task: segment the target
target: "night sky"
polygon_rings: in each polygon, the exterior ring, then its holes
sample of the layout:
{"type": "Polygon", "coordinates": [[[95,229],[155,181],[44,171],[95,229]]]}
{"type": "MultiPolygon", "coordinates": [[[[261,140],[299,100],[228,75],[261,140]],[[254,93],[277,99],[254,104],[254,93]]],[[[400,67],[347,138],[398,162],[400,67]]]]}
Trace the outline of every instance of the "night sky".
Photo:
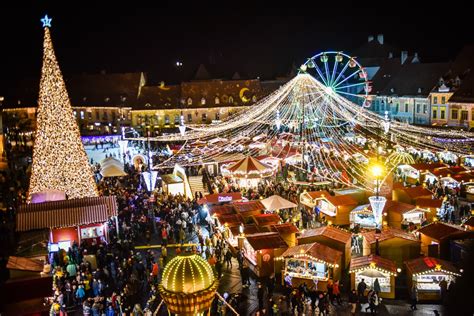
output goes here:
{"type": "Polygon", "coordinates": [[[342,50],[349,52],[365,43],[368,35],[383,33],[387,44],[412,52],[417,51],[424,61],[450,60],[465,44],[474,43],[474,32],[470,23],[469,8],[460,7],[452,1],[441,9],[434,1],[430,8],[411,8],[410,3],[380,1],[381,8],[362,8],[363,2],[357,3],[357,7],[334,1],[335,7],[325,7],[314,1],[288,8],[271,1],[272,7],[258,5],[254,2],[232,1],[229,7],[224,1],[206,5],[201,1],[191,6],[185,1],[175,1],[173,5],[162,3],[161,7],[141,7],[100,1],[100,7],[86,1],[75,2],[79,5],[58,6],[57,2],[41,1],[41,4],[12,8],[1,8],[0,95],[7,94],[24,78],[39,77],[41,64],[43,32],[40,19],[46,13],[53,18],[52,25],[53,42],[61,68],[66,77],[78,73],[145,71],[149,73],[151,82],[165,81],[174,82],[189,78],[200,63],[210,64],[229,76],[236,70],[243,76],[269,78],[287,73],[293,62],[299,65],[302,61],[318,52],[329,49],[342,50]],[[184,64],[180,70],[174,66],[177,59],[184,64]]]}

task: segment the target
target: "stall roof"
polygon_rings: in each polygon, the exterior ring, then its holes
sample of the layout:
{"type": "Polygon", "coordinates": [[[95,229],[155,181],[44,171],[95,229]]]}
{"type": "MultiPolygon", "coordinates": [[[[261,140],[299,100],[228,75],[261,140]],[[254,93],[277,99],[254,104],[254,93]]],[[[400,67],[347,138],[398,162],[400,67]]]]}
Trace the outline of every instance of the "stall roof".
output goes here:
{"type": "Polygon", "coordinates": [[[8,269],[20,270],[25,271],[42,272],[44,267],[44,262],[37,260],[24,257],[22,257],[10,256],[8,260],[7,266],[7,270],[8,269]]]}
{"type": "Polygon", "coordinates": [[[405,191],[407,195],[413,199],[415,199],[419,197],[427,196],[431,196],[433,193],[427,189],[421,186],[417,186],[413,187],[404,187],[399,190],[405,191]]]}
{"type": "Polygon", "coordinates": [[[318,236],[323,236],[345,244],[349,242],[351,239],[351,233],[335,227],[333,226],[323,226],[318,228],[305,230],[298,238],[298,239],[318,236]]]}
{"type": "Polygon", "coordinates": [[[294,246],[287,249],[287,250],[280,256],[284,258],[293,257],[301,255],[308,255],[329,264],[334,265],[339,265],[341,261],[342,256],[342,252],[316,242],[314,243],[306,244],[294,246]]]}
{"type": "Polygon", "coordinates": [[[174,174],[166,174],[161,176],[163,182],[167,184],[170,184],[183,183],[183,179],[182,179],[178,176],[174,174]]]}
{"type": "Polygon", "coordinates": [[[237,226],[243,223],[243,219],[241,215],[239,214],[224,214],[220,215],[217,215],[217,217],[221,225],[227,225],[231,227],[233,226],[237,226]]]}
{"type": "Polygon", "coordinates": [[[443,271],[442,272],[446,271],[449,273],[454,274],[459,276],[459,271],[449,262],[441,259],[430,257],[422,257],[415,259],[404,262],[409,272],[414,275],[429,272],[443,271]]]}
{"type": "MultiPolygon", "coordinates": [[[[244,225],[244,229],[243,231],[245,235],[255,234],[261,232],[255,224],[247,224],[249,225],[244,225]]],[[[235,236],[239,235],[240,231],[239,230],[239,226],[231,226],[230,229],[233,235],[235,236]]]]}
{"type": "Polygon", "coordinates": [[[204,197],[204,198],[199,200],[198,203],[200,204],[204,204],[206,203],[211,204],[215,204],[229,202],[240,201],[242,200],[242,196],[241,192],[233,192],[231,193],[223,193],[209,194],[204,197]]]}
{"type": "Polygon", "coordinates": [[[364,232],[362,233],[363,237],[371,244],[374,244],[376,241],[377,234],[380,242],[384,242],[383,241],[395,238],[399,238],[414,242],[420,242],[413,234],[406,232],[402,230],[388,227],[389,228],[384,228],[378,235],[375,230],[364,232]]]}
{"type": "Polygon", "coordinates": [[[352,205],[356,205],[359,203],[350,195],[341,195],[333,196],[327,191],[314,191],[306,193],[314,200],[315,199],[324,198],[329,201],[329,202],[335,206],[352,205]]]}
{"type": "Polygon", "coordinates": [[[419,171],[434,170],[440,168],[445,168],[446,166],[445,164],[441,163],[430,163],[432,164],[426,163],[416,163],[414,164],[409,164],[409,166],[419,171]]]}
{"type": "MultiPolygon", "coordinates": [[[[387,200],[383,210],[383,212],[395,212],[400,214],[404,214],[415,209],[417,207],[414,205],[391,200],[387,200]]],[[[371,206],[370,205],[367,209],[372,210],[371,206]]]]}
{"type": "Polygon", "coordinates": [[[396,274],[397,270],[397,266],[395,262],[391,260],[383,258],[379,256],[375,255],[371,255],[367,256],[356,257],[351,259],[349,273],[351,273],[357,270],[363,270],[366,268],[371,268],[372,266],[390,273],[396,274]]]}
{"type": "Polygon", "coordinates": [[[226,215],[233,214],[235,213],[234,208],[232,205],[228,204],[223,204],[225,205],[213,205],[209,207],[209,211],[212,217],[212,215],[215,215],[217,216],[222,215],[226,215]]]}
{"type": "Polygon", "coordinates": [[[68,227],[93,223],[105,222],[111,217],[117,215],[117,205],[115,196],[105,196],[101,197],[91,197],[50,202],[25,204],[19,207],[16,219],[16,231],[25,231],[37,229],[61,227],[68,227]]]}
{"type": "Polygon", "coordinates": [[[252,216],[254,220],[255,223],[259,226],[269,226],[279,224],[281,220],[280,216],[277,214],[271,213],[267,213],[269,214],[260,214],[252,216]]]}
{"type": "Polygon", "coordinates": [[[459,182],[473,182],[474,180],[474,174],[471,172],[462,172],[464,173],[459,173],[452,176],[453,179],[459,182]]]}
{"type": "Polygon", "coordinates": [[[246,238],[254,250],[271,249],[287,248],[288,246],[278,233],[272,232],[266,232],[262,233],[259,233],[247,235],[246,238]]]}
{"type": "Polygon", "coordinates": [[[278,232],[280,234],[287,234],[298,233],[299,231],[299,229],[292,223],[285,223],[283,224],[272,225],[271,227],[272,231],[278,232]]]}
{"type": "Polygon", "coordinates": [[[415,198],[416,206],[419,208],[425,208],[423,209],[430,208],[441,208],[443,202],[444,201],[440,199],[422,198],[417,198],[416,200],[415,198]]]}
{"type": "Polygon", "coordinates": [[[232,204],[235,210],[242,215],[245,217],[247,213],[249,217],[253,213],[263,211],[265,208],[260,201],[256,200],[258,201],[237,202],[232,204]]]}
{"type": "Polygon", "coordinates": [[[431,238],[436,240],[440,240],[447,237],[452,234],[463,230],[461,227],[437,221],[424,226],[417,230],[420,234],[423,234],[431,238]]]}
{"type": "Polygon", "coordinates": [[[471,216],[470,218],[465,221],[462,225],[470,226],[474,226],[474,216],[471,216]]]}

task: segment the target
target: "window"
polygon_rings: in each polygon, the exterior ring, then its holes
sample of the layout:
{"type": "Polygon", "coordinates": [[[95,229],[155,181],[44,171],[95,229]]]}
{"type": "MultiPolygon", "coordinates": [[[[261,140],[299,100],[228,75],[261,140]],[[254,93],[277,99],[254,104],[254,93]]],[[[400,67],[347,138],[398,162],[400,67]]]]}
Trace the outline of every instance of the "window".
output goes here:
{"type": "Polygon", "coordinates": [[[445,119],[445,110],[441,110],[440,114],[440,118],[443,119],[445,119]]]}
{"type": "Polygon", "coordinates": [[[217,112],[215,114],[215,120],[220,120],[220,114],[221,113],[217,112]]]}
{"type": "Polygon", "coordinates": [[[439,97],[435,96],[433,98],[433,104],[438,104],[438,98],[439,97]]]}
{"type": "Polygon", "coordinates": [[[165,115],[165,124],[169,124],[170,122],[169,115],[165,115]]]}
{"type": "Polygon", "coordinates": [[[203,98],[201,98],[201,105],[205,105],[206,104],[206,100],[203,96],[203,98]]]}
{"type": "Polygon", "coordinates": [[[202,121],[203,123],[206,122],[207,118],[207,114],[206,113],[202,113],[202,121]]]}
{"type": "Polygon", "coordinates": [[[96,120],[99,120],[100,116],[100,114],[98,110],[97,112],[96,110],[95,115],[96,120]]]}
{"type": "Polygon", "coordinates": [[[437,117],[437,110],[435,109],[433,109],[432,116],[433,119],[436,119],[437,117]]]}
{"type": "Polygon", "coordinates": [[[444,95],[441,99],[441,104],[445,104],[446,103],[446,99],[444,95]]]}
{"type": "Polygon", "coordinates": [[[192,105],[192,100],[193,99],[189,98],[187,100],[187,105],[192,105]]]}
{"type": "Polygon", "coordinates": [[[429,113],[427,111],[427,104],[424,104],[423,107],[423,113],[425,114],[429,113]]]}
{"type": "Polygon", "coordinates": [[[421,109],[421,105],[420,104],[416,104],[416,112],[419,113],[420,113],[421,109]]]}
{"type": "Polygon", "coordinates": [[[468,111],[461,111],[461,120],[463,121],[468,120],[468,111]]]}
{"type": "Polygon", "coordinates": [[[104,111],[103,115],[103,119],[106,120],[108,120],[108,112],[106,111],[104,111]]]}
{"type": "Polygon", "coordinates": [[[83,121],[84,117],[84,111],[80,111],[80,119],[82,119],[83,121]]]}
{"type": "Polygon", "coordinates": [[[399,111],[399,105],[397,102],[396,107],[395,109],[397,110],[394,112],[398,113],[399,111]]]}
{"type": "Polygon", "coordinates": [[[116,112],[114,111],[112,111],[112,120],[115,121],[116,119],[116,112]]]}
{"type": "Polygon", "coordinates": [[[408,103],[405,103],[405,111],[403,112],[408,112],[408,103]]]}
{"type": "Polygon", "coordinates": [[[231,105],[234,101],[232,96],[230,96],[229,98],[229,102],[231,105]]]}
{"type": "Polygon", "coordinates": [[[188,122],[190,122],[191,124],[192,120],[192,114],[187,114],[187,118],[188,122]]]}
{"type": "Polygon", "coordinates": [[[456,109],[452,110],[451,117],[451,119],[457,120],[458,118],[458,111],[459,110],[456,109]]]}
{"type": "Polygon", "coordinates": [[[77,117],[77,112],[75,109],[73,112],[74,117],[77,117]]]}
{"type": "Polygon", "coordinates": [[[179,125],[180,121],[180,116],[179,115],[175,115],[174,118],[174,123],[175,125],[179,125]]]}
{"type": "Polygon", "coordinates": [[[91,120],[92,120],[92,112],[88,112],[88,119],[91,120]]]}
{"type": "Polygon", "coordinates": [[[216,96],[215,98],[215,102],[216,106],[218,104],[220,104],[220,100],[219,97],[216,96]]]}

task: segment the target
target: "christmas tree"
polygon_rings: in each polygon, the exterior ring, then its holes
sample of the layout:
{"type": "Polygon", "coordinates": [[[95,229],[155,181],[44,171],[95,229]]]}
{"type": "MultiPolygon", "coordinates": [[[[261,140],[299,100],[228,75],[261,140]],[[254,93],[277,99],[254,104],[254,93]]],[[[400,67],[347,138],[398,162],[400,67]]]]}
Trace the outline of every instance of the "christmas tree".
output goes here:
{"type": "Polygon", "coordinates": [[[56,59],[49,29],[51,20],[46,16],[42,20],[44,28],[44,52],[37,113],[37,126],[33,151],[33,162],[28,195],[30,199],[33,194],[50,190],[57,190],[65,192],[69,198],[78,198],[99,196],[90,165],[82,143],[78,126],[75,120],[63,77],[56,59]]]}

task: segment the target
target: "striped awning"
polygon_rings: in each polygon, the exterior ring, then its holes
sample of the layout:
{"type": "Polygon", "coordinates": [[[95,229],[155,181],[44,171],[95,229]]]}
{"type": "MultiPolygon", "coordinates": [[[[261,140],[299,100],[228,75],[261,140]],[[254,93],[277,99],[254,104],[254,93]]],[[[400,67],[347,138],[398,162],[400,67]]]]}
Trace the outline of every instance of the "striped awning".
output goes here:
{"type": "Polygon", "coordinates": [[[103,222],[107,221],[110,217],[117,215],[117,205],[115,196],[108,196],[104,197],[93,197],[67,200],[25,204],[20,207],[16,219],[16,231],[26,231],[38,229],[61,227],[68,227],[103,222]]]}

